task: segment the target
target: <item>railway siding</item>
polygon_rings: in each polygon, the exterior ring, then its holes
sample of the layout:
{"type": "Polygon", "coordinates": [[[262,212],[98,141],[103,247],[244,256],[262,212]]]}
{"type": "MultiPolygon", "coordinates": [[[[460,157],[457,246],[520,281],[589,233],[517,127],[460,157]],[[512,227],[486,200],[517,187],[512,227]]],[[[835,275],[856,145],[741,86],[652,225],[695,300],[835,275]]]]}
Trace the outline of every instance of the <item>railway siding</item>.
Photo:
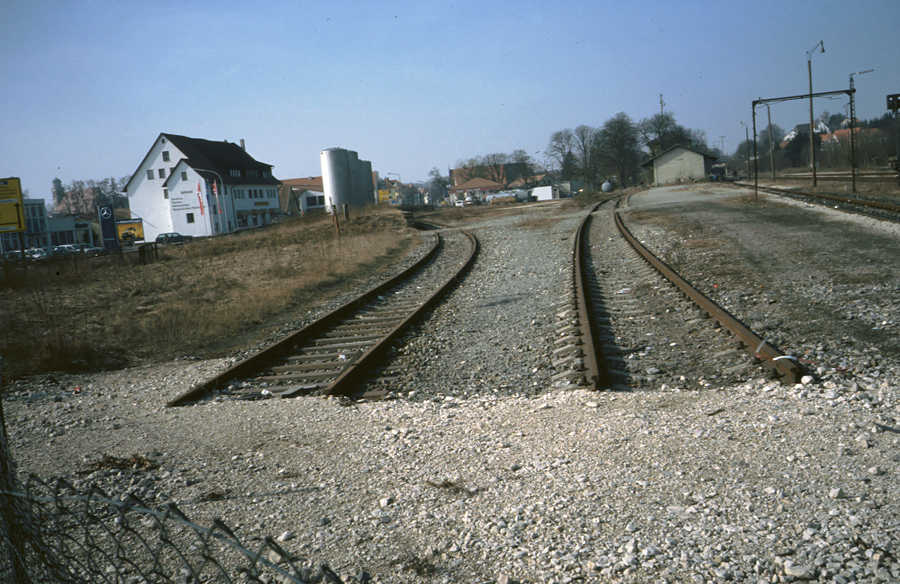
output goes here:
{"type": "MultiPolygon", "coordinates": [[[[852,312],[831,311],[828,304],[878,280],[883,286],[896,276],[881,245],[897,243],[878,230],[822,232],[821,224],[845,220],[799,205],[795,228],[808,247],[792,247],[775,238],[759,250],[760,235],[787,229],[786,209],[771,202],[757,210],[767,222],[725,204],[628,211],[627,224],[655,253],[678,264],[679,272],[742,318],[752,320],[820,366],[801,384],[784,384],[746,371],[739,380],[707,378],[700,368],[682,380],[655,373],[632,391],[596,392],[574,389],[553,362],[554,341],[570,308],[572,235],[585,210],[543,204],[486,217],[473,214],[466,226],[478,235],[484,248],[470,274],[395,350],[412,365],[398,377],[392,399],[366,403],[309,396],[288,400],[235,401],[219,396],[202,406],[171,409],[160,405],[227,364],[227,360],[183,360],[112,372],[34,377],[13,387],[4,406],[19,472],[64,476],[81,488],[96,484],[115,499],[133,491],[150,504],[173,501],[198,524],[219,517],[244,539],[278,537],[287,551],[314,565],[327,562],[348,582],[365,571],[373,582],[600,582],[789,581],[799,574],[823,581],[886,582],[900,579],[897,543],[900,539],[900,438],[900,371],[866,315],[888,307],[878,298],[855,294],[852,312]],[[78,473],[106,454],[124,458],[136,452],[159,466],[157,470],[115,469],[78,473]],[[834,256],[818,258],[824,240],[836,246],[834,256]],[[760,251],[760,257],[739,253],[746,247],[760,251]]],[[[668,289],[654,285],[651,275],[635,269],[636,293],[621,303],[622,327],[622,347],[645,346],[649,325],[679,323],[697,328],[682,358],[717,352],[706,340],[724,337],[668,289]]],[[[646,352],[635,371],[647,370],[666,342],[646,352]]]]}

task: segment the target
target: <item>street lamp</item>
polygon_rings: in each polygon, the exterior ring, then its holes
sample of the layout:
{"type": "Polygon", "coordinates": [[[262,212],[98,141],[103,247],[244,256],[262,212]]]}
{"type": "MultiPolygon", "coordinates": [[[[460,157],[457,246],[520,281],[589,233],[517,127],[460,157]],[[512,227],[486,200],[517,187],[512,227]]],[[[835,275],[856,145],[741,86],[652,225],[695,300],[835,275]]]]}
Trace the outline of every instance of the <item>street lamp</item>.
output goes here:
{"type": "Polygon", "coordinates": [[[809,81],[810,119],[810,140],[812,171],[812,186],[817,187],[817,180],[816,157],[814,138],[813,101],[813,92],[811,68],[811,57],[818,47],[821,53],[824,53],[824,42],[820,40],[811,51],[807,52],[808,73],[809,81]]]}
{"type": "Polygon", "coordinates": [[[857,72],[849,74],[850,94],[850,129],[851,151],[851,165],[852,187],[852,192],[856,194],[856,172],[855,141],[855,103],[854,75],[860,75],[874,71],[873,69],[857,72]]]}
{"type": "MultiPolygon", "coordinates": [[[[222,195],[223,199],[226,198],[225,185],[220,174],[214,171],[206,169],[193,169],[198,172],[208,172],[215,175],[218,178],[222,185],[222,195]]],[[[222,220],[220,216],[217,221],[220,230],[224,233],[225,231],[222,227],[222,220]]],[[[222,214],[220,207],[221,203],[217,200],[217,214],[220,215],[222,214]]],[[[235,218],[235,225],[236,223],[236,216],[235,218]]]]}
{"type": "Polygon", "coordinates": [[[749,129],[748,125],[741,121],[740,120],[739,124],[745,128],[745,145],[747,153],[747,162],[748,180],[750,175],[750,155],[749,157],[750,152],[749,147],[750,149],[749,138],[749,129]]]}

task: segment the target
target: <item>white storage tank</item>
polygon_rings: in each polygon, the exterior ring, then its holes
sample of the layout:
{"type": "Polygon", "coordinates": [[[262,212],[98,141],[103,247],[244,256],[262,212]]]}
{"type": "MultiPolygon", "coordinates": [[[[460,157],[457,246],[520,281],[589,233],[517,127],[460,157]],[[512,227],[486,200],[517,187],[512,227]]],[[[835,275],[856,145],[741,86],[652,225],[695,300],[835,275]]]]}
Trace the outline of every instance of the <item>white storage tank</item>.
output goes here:
{"type": "Polygon", "coordinates": [[[349,153],[343,148],[333,148],[322,151],[320,155],[324,192],[327,206],[331,212],[341,212],[344,205],[353,205],[353,187],[349,153]]]}

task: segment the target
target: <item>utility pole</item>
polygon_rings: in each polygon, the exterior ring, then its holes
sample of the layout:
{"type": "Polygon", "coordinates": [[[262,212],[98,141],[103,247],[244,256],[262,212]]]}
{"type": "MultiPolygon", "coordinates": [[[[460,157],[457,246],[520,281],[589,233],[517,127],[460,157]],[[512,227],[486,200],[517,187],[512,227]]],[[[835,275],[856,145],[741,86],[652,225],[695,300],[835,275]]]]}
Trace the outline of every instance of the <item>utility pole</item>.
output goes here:
{"type": "Polygon", "coordinates": [[[776,174],[774,158],[774,140],[772,124],[771,119],[771,113],[769,104],[766,104],[768,117],[769,138],[770,144],[770,160],[772,179],[774,182],[776,179],[776,174]]]}
{"type": "Polygon", "coordinates": [[[811,68],[811,57],[817,48],[821,48],[821,53],[824,53],[824,42],[820,40],[811,51],[807,52],[809,87],[810,115],[810,144],[812,172],[812,186],[817,187],[817,175],[816,156],[814,134],[815,136],[813,114],[813,92],[811,68]]]}
{"type": "Polygon", "coordinates": [[[750,175],[750,153],[749,130],[749,126],[740,120],[739,124],[745,128],[745,146],[747,154],[747,162],[748,180],[750,175]]]}
{"type": "Polygon", "coordinates": [[[850,98],[850,120],[851,162],[852,192],[856,194],[856,151],[855,128],[855,100],[854,75],[860,75],[874,71],[874,69],[852,73],[849,75],[850,98]]]}

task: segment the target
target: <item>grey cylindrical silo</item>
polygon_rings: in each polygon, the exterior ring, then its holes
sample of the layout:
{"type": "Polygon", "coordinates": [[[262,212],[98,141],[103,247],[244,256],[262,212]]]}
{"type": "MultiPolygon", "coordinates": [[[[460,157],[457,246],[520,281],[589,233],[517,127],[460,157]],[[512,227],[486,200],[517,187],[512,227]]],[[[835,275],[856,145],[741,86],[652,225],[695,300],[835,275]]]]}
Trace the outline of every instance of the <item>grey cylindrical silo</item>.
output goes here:
{"type": "Polygon", "coordinates": [[[358,153],[349,149],[347,152],[348,156],[348,162],[352,192],[351,201],[352,206],[360,206],[361,203],[359,162],[358,153]]]}
{"type": "Polygon", "coordinates": [[[364,204],[370,205],[375,203],[375,187],[373,179],[372,166],[371,161],[364,160],[360,160],[361,171],[363,186],[364,204]]]}
{"type": "Polygon", "coordinates": [[[343,204],[352,205],[353,188],[351,178],[350,162],[347,149],[333,148],[322,151],[320,155],[324,191],[326,199],[326,203],[332,211],[341,212],[343,204]]]}

